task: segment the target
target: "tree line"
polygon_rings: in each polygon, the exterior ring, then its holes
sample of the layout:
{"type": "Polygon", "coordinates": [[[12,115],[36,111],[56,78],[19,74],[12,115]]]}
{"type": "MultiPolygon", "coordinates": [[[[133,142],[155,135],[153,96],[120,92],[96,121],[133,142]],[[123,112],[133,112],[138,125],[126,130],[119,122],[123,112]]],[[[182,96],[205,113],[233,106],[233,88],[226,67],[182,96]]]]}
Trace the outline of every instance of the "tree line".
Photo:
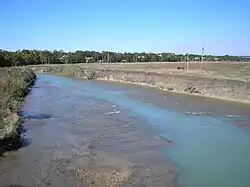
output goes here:
{"type": "Polygon", "coordinates": [[[208,61],[244,61],[249,60],[249,58],[237,56],[228,56],[230,55],[221,56],[205,55],[203,58],[201,55],[191,54],[185,54],[163,53],[121,53],[106,51],[101,52],[91,51],[82,51],[68,52],[53,50],[55,51],[42,50],[24,50],[12,51],[0,50],[0,67],[11,66],[35,65],[38,64],[50,64],[83,63],[104,63],[127,62],[169,62],[192,61],[199,61],[202,59],[208,61]]]}

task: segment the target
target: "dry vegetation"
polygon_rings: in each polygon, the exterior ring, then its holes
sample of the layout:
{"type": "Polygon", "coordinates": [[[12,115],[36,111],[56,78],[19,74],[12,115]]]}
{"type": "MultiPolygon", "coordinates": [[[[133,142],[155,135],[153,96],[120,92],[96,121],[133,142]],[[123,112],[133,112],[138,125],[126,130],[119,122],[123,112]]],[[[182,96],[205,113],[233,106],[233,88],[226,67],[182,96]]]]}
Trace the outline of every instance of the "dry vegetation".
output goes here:
{"type": "MultiPolygon", "coordinates": [[[[40,67],[51,67],[55,66],[60,69],[68,68],[70,70],[82,68],[87,68],[101,70],[115,70],[135,72],[146,72],[162,74],[167,74],[172,73],[181,75],[194,76],[198,76],[202,75],[203,77],[225,79],[233,80],[250,81],[250,62],[203,62],[202,67],[203,70],[201,72],[201,66],[200,62],[189,62],[188,67],[188,72],[187,69],[187,63],[179,62],[156,62],[154,63],[115,63],[109,64],[105,63],[101,64],[95,63],[91,64],[55,65],[56,64],[50,65],[40,65],[40,67]],[[177,67],[182,67],[186,70],[178,70],[177,67]]],[[[33,67],[38,67],[36,66],[30,66],[33,67]]]]}
{"type": "Polygon", "coordinates": [[[19,134],[17,133],[19,125],[19,116],[18,114],[22,103],[24,98],[27,94],[29,90],[29,86],[31,86],[35,79],[35,75],[32,71],[19,69],[15,68],[1,68],[0,71],[0,140],[6,139],[7,138],[14,137],[19,134]]]}
{"type": "Polygon", "coordinates": [[[84,79],[90,79],[107,80],[124,82],[142,84],[155,87],[167,91],[171,91],[181,93],[185,93],[201,95],[216,98],[242,102],[250,103],[250,62],[203,62],[201,71],[201,62],[190,62],[188,63],[178,62],[169,63],[117,63],[109,64],[105,63],[101,64],[74,64],[52,65],[45,65],[31,66],[31,68],[38,72],[42,72],[72,76],[84,79]]]}
{"type": "Polygon", "coordinates": [[[187,69],[187,63],[179,62],[177,63],[173,62],[171,63],[128,63],[124,64],[120,63],[116,64],[88,64],[86,65],[82,64],[81,67],[85,67],[97,69],[107,69],[129,71],[142,72],[146,72],[162,74],[166,74],[173,73],[181,75],[197,76],[201,75],[210,78],[215,78],[235,80],[241,80],[243,81],[250,80],[250,62],[204,62],[202,65],[202,72],[201,70],[201,66],[200,62],[189,62],[188,67],[188,72],[187,69]],[[182,67],[186,70],[178,70],[178,67],[182,67]]]}

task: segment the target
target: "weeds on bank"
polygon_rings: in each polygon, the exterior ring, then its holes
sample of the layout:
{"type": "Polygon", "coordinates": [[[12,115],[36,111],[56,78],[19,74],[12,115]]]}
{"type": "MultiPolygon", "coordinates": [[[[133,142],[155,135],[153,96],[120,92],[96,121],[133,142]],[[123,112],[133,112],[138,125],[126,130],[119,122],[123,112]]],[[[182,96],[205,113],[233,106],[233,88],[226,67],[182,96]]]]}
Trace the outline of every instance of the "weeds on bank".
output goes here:
{"type": "Polygon", "coordinates": [[[35,75],[32,71],[15,68],[2,68],[0,71],[0,140],[7,137],[15,136],[17,131],[19,119],[18,113],[19,111],[24,98],[27,94],[29,90],[29,86],[33,83],[35,79],[35,75]]]}
{"type": "Polygon", "coordinates": [[[197,90],[196,89],[195,87],[189,86],[183,90],[186,92],[191,93],[201,94],[201,92],[197,90]]]}
{"type": "Polygon", "coordinates": [[[69,65],[65,66],[59,66],[45,67],[42,72],[56,74],[60,75],[71,76],[78,78],[81,78],[85,80],[92,80],[96,79],[97,76],[96,71],[89,68],[82,68],[78,66],[73,65],[69,65]]]}

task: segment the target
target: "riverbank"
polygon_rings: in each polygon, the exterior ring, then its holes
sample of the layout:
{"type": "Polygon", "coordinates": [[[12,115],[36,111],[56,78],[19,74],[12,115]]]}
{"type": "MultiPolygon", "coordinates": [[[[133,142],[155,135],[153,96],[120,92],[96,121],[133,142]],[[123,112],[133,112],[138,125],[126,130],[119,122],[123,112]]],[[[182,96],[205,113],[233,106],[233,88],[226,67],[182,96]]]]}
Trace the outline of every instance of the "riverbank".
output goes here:
{"type": "Polygon", "coordinates": [[[201,76],[197,77],[191,77],[184,75],[164,74],[166,75],[159,74],[139,72],[116,72],[109,75],[102,76],[96,79],[100,80],[111,81],[133,84],[137,84],[157,88],[163,91],[185,94],[206,97],[217,99],[250,104],[250,83],[235,80],[219,79],[209,78],[205,78],[201,76]]]}
{"type": "Polygon", "coordinates": [[[7,150],[16,148],[20,146],[20,118],[19,114],[22,103],[25,97],[28,93],[30,88],[35,81],[36,75],[32,71],[28,70],[24,70],[17,68],[1,68],[0,71],[0,154],[7,150]]]}
{"type": "Polygon", "coordinates": [[[196,69],[197,64],[190,64],[190,70],[179,70],[176,68],[185,64],[170,63],[163,66],[162,64],[158,65],[151,65],[155,67],[150,69],[148,63],[144,66],[140,64],[127,64],[95,65],[81,64],[73,65],[31,66],[35,71],[40,72],[71,76],[78,78],[87,79],[107,80],[138,84],[141,84],[158,88],[165,91],[169,91],[178,93],[191,94],[225,100],[246,103],[250,103],[250,84],[248,71],[250,68],[250,64],[235,64],[223,65],[214,63],[209,65],[204,64],[205,70],[201,71],[196,69]]]}

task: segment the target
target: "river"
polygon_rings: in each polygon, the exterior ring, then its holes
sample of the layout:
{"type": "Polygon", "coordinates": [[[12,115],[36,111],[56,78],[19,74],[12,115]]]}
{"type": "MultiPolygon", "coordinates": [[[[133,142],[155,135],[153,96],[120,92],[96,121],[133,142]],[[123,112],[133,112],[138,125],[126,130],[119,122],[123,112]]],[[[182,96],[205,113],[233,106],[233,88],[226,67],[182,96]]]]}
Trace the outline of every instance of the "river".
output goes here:
{"type": "Polygon", "coordinates": [[[250,105],[235,103],[194,96],[162,92],[155,89],[136,85],[99,81],[85,81],[51,75],[39,75],[35,85],[27,97],[22,110],[24,132],[23,137],[23,147],[18,150],[6,153],[0,160],[0,180],[1,186],[20,186],[24,187],[39,186],[65,186],[69,187],[116,185],[122,184],[126,186],[160,186],[203,187],[233,187],[237,186],[244,187],[250,187],[250,105]]]}

